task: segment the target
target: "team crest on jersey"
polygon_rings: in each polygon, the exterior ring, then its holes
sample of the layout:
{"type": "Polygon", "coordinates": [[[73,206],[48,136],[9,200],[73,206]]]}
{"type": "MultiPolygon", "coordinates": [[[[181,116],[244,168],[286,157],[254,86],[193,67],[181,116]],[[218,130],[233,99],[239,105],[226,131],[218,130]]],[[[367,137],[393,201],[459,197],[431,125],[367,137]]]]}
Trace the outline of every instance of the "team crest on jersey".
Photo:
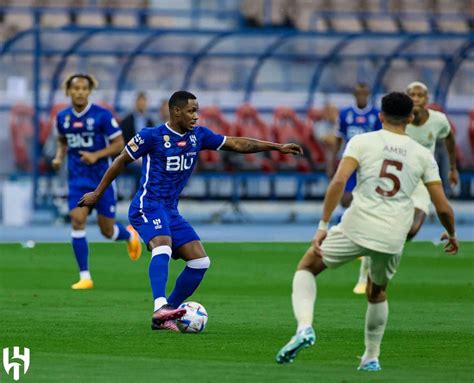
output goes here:
{"type": "Polygon", "coordinates": [[[164,143],[164,147],[166,148],[170,148],[171,146],[170,137],[168,135],[164,135],[163,138],[165,142],[164,143]]]}
{"type": "Polygon", "coordinates": [[[70,115],[66,115],[65,118],[65,122],[64,120],[63,127],[64,129],[68,129],[70,126],[70,117],[71,119],[70,115]]]}
{"type": "Polygon", "coordinates": [[[197,144],[197,139],[195,135],[193,133],[190,137],[190,141],[191,141],[193,147],[195,147],[197,144]]]}
{"type": "Polygon", "coordinates": [[[92,118],[87,118],[86,123],[86,129],[90,131],[94,130],[94,126],[95,120],[92,118]]]}
{"type": "Polygon", "coordinates": [[[348,124],[352,124],[354,120],[353,114],[354,113],[350,112],[348,114],[347,112],[346,119],[346,123],[348,124]]]}

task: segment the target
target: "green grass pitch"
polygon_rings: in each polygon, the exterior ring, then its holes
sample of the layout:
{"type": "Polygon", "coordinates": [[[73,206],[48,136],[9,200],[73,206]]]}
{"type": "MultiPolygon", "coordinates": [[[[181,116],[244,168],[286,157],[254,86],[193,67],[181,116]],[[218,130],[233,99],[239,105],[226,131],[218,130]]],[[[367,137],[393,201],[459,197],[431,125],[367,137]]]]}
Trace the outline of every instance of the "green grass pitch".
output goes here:
{"type": "MultiPolygon", "coordinates": [[[[400,269],[388,290],[390,315],[382,347],[381,363],[383,372],[369,374],[355,371],[363,350],[363,332],[366,303],[364,297],[354,295],[351,290],[357,278],[359,262],[324,272],[318,280],[318,299],[315,311],[315,327],[318,339],[315,346],[301,352],[294,364],[281,366],[275,363],[275,354],[293,335],[295,327],[290,300],[291,281],[296,264],[307,245],[302,243],[210,243],[205,246],[213,262],[204,282],[192,298],[206,306],[210,318],[207,329],[200,335],[150,331],[152,300],[148,279],[148,253],[136,263],[129,261],[123,244],[92,244],[90,264],[96,288],[89,291],[72,291],[69,286],[78,278],[69,244],[40,244],[31,250],[16,244],[0,244],[0,347],[25,346],[31,349],[31,368],[20,382],[273,382],[472,382],[474,378],[474,242],[464,242],[458,256],[448,256],[431,243],[411,243],[406,246],[400,269]]],[[[184,265],[183,261],[171,261],[170,276],[171,282],[184,265]]],[[[13,381],[0,365],[0,382],[13,381]]]]}

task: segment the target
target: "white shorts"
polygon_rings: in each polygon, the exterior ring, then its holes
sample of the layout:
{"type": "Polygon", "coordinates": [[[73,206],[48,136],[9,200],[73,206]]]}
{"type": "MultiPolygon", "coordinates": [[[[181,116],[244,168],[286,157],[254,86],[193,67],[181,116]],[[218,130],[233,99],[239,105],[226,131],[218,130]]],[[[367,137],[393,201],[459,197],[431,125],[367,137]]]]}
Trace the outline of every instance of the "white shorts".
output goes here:
{"type": "Polygon", "coordinates": [[[321,247],[323,254],[323,263],[329,268],[336,268],[361,256],[367,256],[369,261],[369,275],[371,280],[376,284],[381,286],[386,285],[397,271],[401,258],[401,254],[391,254],[383,253],[368,249],[358,245],[343,234],[339,226],[335,226],[330,229],[326,238],[323,242],[321,247]]]}
{"type": "Polygon", "coordinates": [[[422,210],[428,216],[431,203],[431,199],[428,191],[425,185],[421,182],[417,185],[417,186],[411,197],[412,200],[415,208],[422,210]]]}

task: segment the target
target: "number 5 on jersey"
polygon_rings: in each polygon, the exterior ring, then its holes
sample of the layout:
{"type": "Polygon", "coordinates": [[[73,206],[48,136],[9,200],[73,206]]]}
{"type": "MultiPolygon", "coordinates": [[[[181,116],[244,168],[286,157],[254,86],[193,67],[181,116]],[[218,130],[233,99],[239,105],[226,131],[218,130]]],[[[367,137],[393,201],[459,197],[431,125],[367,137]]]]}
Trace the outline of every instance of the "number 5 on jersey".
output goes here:
{"type": "Polygon", "coordinates": [[[390,179],[393,183],[393,188],[390,190],[384,190],[379,186],[375,189],[377,193],[383,196],[388,197],[392,197],[397,194],[401,187],[400,179],[395,174],[390,171],[389,167],[394,167],[396,171],[401,171],[403,167],[403,163],[398,161],[390,160],[385,159],[382,164],[379,176],[381,178],[386,178],[390,179]]]}

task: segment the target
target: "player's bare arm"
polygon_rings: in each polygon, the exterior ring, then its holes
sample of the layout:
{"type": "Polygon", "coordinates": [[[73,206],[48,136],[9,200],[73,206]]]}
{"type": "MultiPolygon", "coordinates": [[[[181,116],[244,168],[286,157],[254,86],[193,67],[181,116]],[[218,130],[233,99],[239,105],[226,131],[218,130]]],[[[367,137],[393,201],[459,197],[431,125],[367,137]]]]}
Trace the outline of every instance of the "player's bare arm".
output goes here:
{"type": "Polygon", "coordinates": [[[456,161],[456,146],[455,139],[452,129],[449,134],[445,140],[445,144],[448,152],[450,167],[448,174],[449,182],[452,188],[457,185],[459,180],[459,175],[457,170],[456,161]]]}
{"type": "Polygon", "coordinates": [[[441,240],[448,240],[444,248],[448,254],[456,254],[459,249],[459,244],[455,234],[454,214],[453,210],[448,201],[444,192],[441,182],[440,182],[426,184],[426,185],[439,219],[446,230],[447,231],[441,235],[441,240]]]}
{"type": "Polygon", "coordinates": [[[89,206],[90,207],[94,206],[108,187],[124,169],[126,165],[134,161],[124,149],[115,159],[105,173],[101,181],[97,187],[93,192],[87,193],[84,195],[78,203],[79,207],[89,206]]]}
{"type": "Polygon", "coordinates": [[[89,165],[93,164],[102,158],[107,157],[114,156],[120,153],[124,146],[124,142],[123,137],[124,136],[120,135],[112,139],[109,145],[102,149],[94,152],[82,151],[79,152],[81,156],[81,161],[89,165]]]}
{"type": "Polygon", "coordinates": [[[57,139],[57,146],[55,158],[52,161],[52,166],[55,171],[59,170],[66,155],[67,151],[67,140],[65,136],[63,135],[59,135],[57,139]]]}
{"type": "Polygon", "coordinates": [[[344,157],[340,163],[335,174],[330,183],[326,192],[323,208],[323,211],[320,224],[312,242],[315,253],[320,254],[320,246],[327,234],[327,226],[333,212],[338,205],[342,197],[346,183],[349,178],[358,167],[358,163],[354,158],[348,157],[344,157]]]}
{"type": "Polygon", "coordinates": [[[283,144],[276,143],[258,140],[256,139],[241,137],[227,137],[225,143],[222,148],[223,150],[236,152],[243,153],[254,153],[268,151],[279,151],[285,154],[303,155],[303,150],[301,146],[293,143],[283,144]]]}

